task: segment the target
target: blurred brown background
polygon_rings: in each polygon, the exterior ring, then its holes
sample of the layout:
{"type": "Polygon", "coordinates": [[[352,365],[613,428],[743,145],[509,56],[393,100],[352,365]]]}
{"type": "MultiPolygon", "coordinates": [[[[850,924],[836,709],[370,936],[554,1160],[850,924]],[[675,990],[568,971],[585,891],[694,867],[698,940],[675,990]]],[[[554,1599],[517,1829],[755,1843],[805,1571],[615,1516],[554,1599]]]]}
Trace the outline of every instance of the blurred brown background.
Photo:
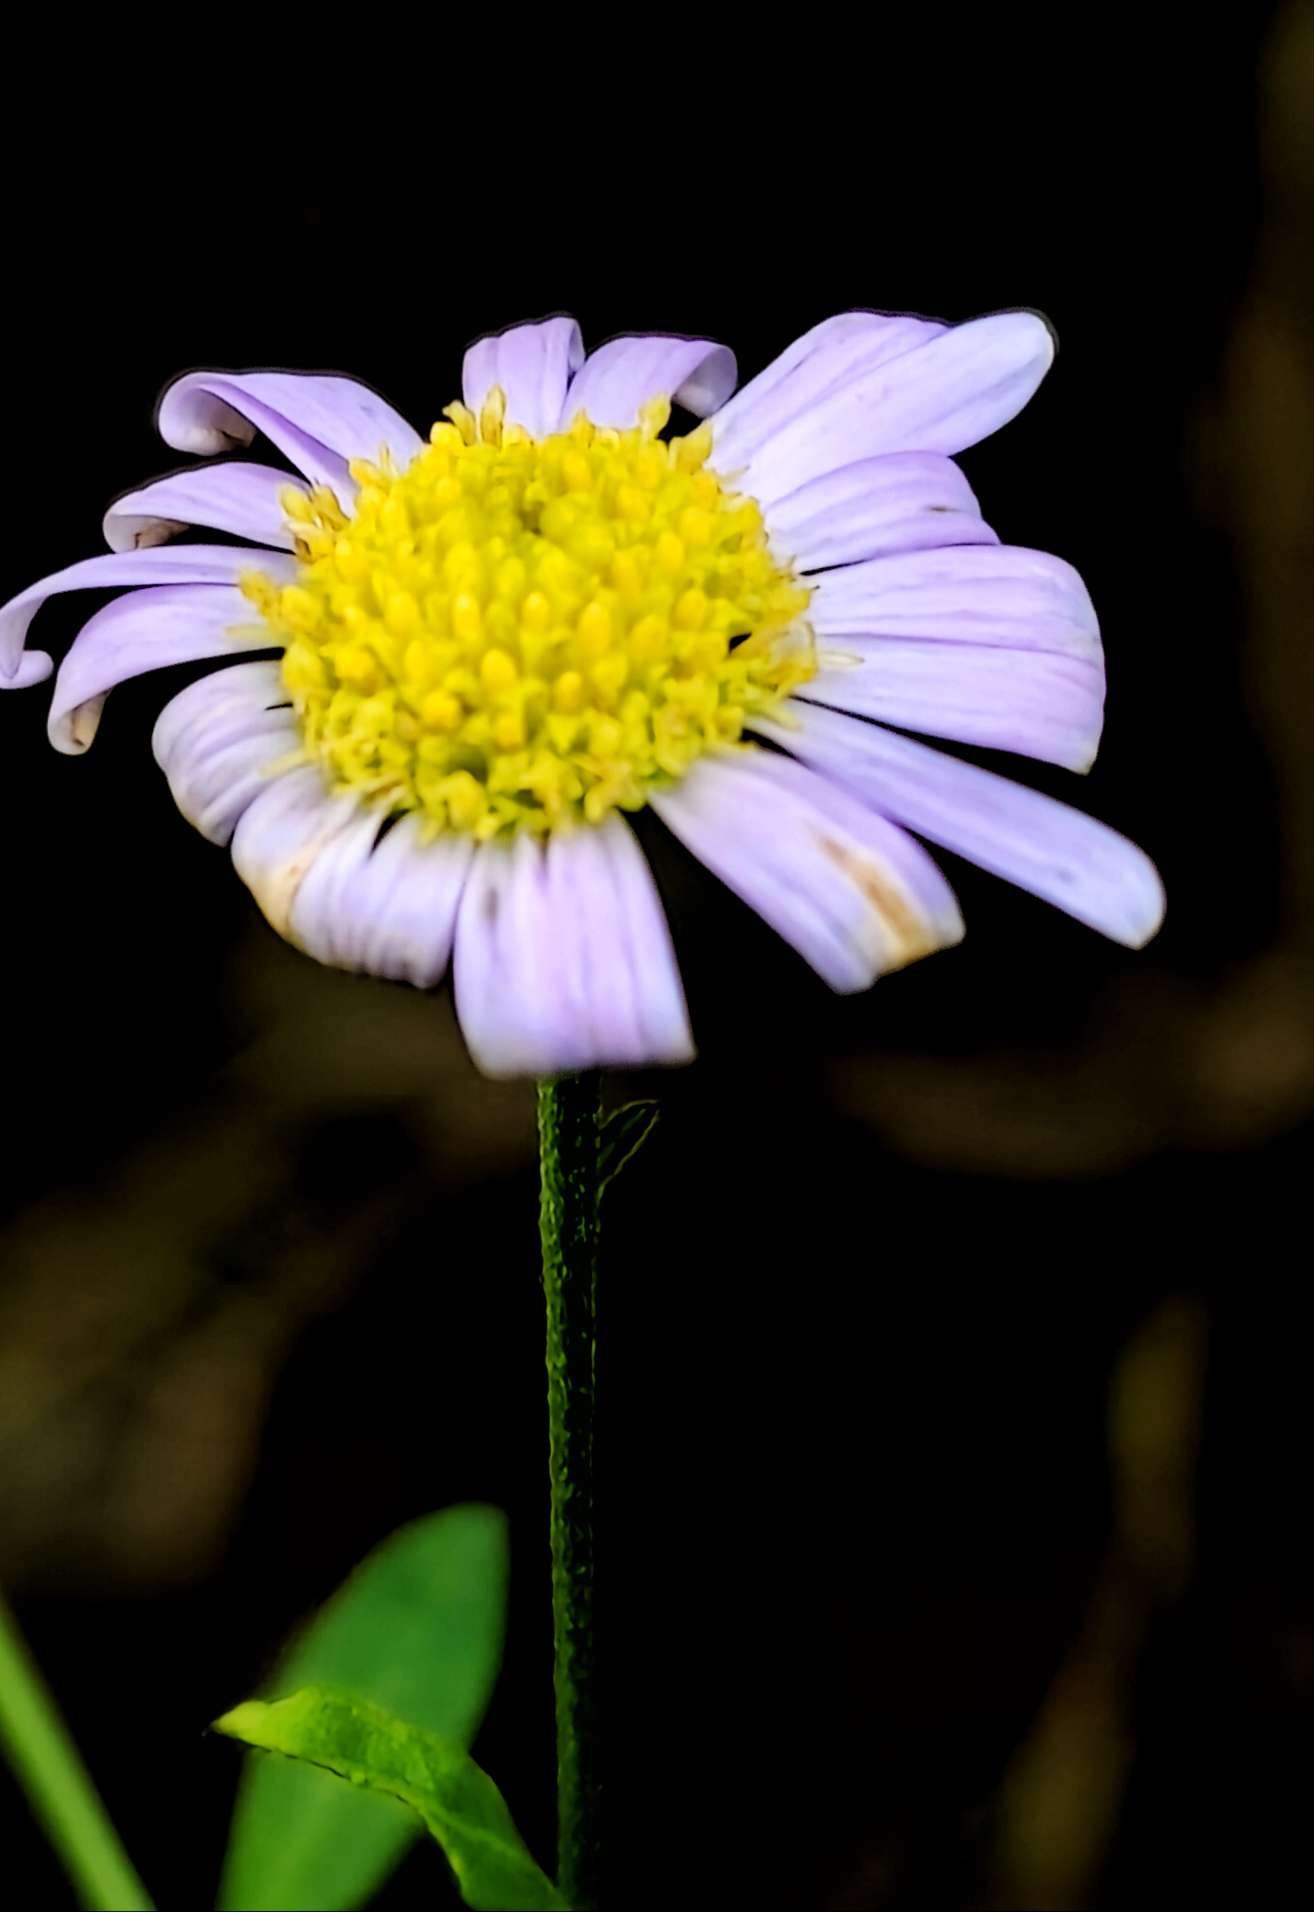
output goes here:
{"type": "MultiPolygon", "coordinates": [[[[1144,955],[1122,952],[967,868],[951,868],[970,926],[964,947],[840,1003],[654,828],[645,830],[680,948],[703,1058],[659,1083],[663,1123],[615,1192],[603,1293],[604,1611],[618,1904],[725,1898],[837,1908],[1109,1906],[1308,1887],[1314,1628],[1306,1528],[1311,1447],[1303,1239],[1314,1068],[1314,5],[1226,14],[1208,39],[1048,54],[1051,89],[991,103],[938,183],[881,126],[907,76],[884,74],[861,125],[818,117],[811,169],[779,165],[719,223],[680,196],[617,203],[601,251],[555,209],[505,248],[442,243],[403,209],[312,191],[237,242],[218,186],[110,222],[58,191],[5,217],[27,267],[8,419],[16,448],[0,589],[94,549],[107,497],[172,463],[149,431],[155,390],[186,364],[329,365],[367,377],[422,423],[454,395],[465,341],[514,318],[568,306],[592,339],[647,326],[726,336],[748,374],[825,312],[858,303],[963,316],[1021,302],[1047,311],[1062,341],[1054,373],[1022,421],[963,461],[1000,535],[1068,555],[1090,581],[1110,653],[1108,742],[1087,783],[1020,764],[1019,775],[1100,813],[1150,848],[1169,885],[1168,927],[1144,955]],[[396,302],[356,301],[332,264],[346,232],[368,232],[396,302]],[[685,1820],[712,1843],[691,1881],[685,1820]]],[[[260,1680],[287,1629],[399,1520],[459,1498],[497,1501],[513,1518],[513,1610],[506,1674],[477,1752],[550,1862],[550,1701],[531,1091],[473,1075],[447,1001],[320,970],[272,937],[224,860],[174,814],[148,743],[171,674],[116,691],[92,756],[68,763],[45,749],[40,693],[0,702],[11,820],[6,839],[9,1136],[0,1241],[0,1570],[144,1874],[163,1905],[212,1897],[236,1763],[202,1726],[260,1680]]],[[[33,1868],[39,1904],[72,1903],[7,1779],[0,1782],[6,1848],[33,1868]]],[[[432,1903],[444,1881],[431,1853],[407,1861],[385,1903],[432,1903]]],[[[92,606],[85,596],[42,613],[57,653],[92,606]]],[[[505,218],[490,172],[467,222],[505,218]]]]}

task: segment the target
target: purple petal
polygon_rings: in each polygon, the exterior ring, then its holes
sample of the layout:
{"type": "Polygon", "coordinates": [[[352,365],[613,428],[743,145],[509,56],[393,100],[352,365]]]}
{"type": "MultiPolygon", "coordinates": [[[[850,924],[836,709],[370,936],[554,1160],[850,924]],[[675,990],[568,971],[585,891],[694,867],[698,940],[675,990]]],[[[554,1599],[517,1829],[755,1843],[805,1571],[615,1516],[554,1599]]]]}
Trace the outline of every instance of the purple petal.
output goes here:
{"type": "Polygon", "coordinates": [[[829,318],[802,335],[725,405],[715,420],[713,465],[726,473],[746,464],[761,447],[792,422],[809,418],[822,400],[863,370],[867,371],[901,357],[949,329],[936,321],[856,310],[829,318]]]}
{"type": "Polygon", "coordinates": [[[804,699],[931,735],[1018,753],[1078,771],[1087,771],[1096,756],[1102,724],[1105,675],[1096,662],[1040,651],[901,640],[856,638],[834,641],[818,654],[823,670],[797,693],[804,699]]]}
{"type": "Polygon", "coordinates": [[[378,395],[353,378],[300,373],[200,371],[183,375],[165,390],[158,407],[157,426],[167,443],[188,452],[211,456],[251,442],[257,428],[312,482],[328,486],[347,507],[357,489],[346,468],[355,457],[376,462],[386,447],[399,471],[409,464],[424,443],[415,430],[378,395]]]}
{"type": "Polygon", "coordinates": [[[266,718],[283,725],[295,722],[278,662],[261,659],[233,664],[200,677],[168,701],[159,712],[152,734],[152,748],[158,764],[168,776],[183,756],[195,754],[208,743],[218,747],[263,725],[266,718]]]}
{"type": "Polygon", "coordinates": [[[654,397],[665,397],[701,418],[717,410],[733,390],[737,374],[735,357],[728,348],[709,341],[664,335],[640,335],[612,339],[591,353],[571,383],[560,420],[564,428],[582,410],[594,424],[622,429],[637,425],[639,408],[654,397]]]}
{"type": "Polygon", "coordinates": [[[361,814],[318,855],[298,889],[290,915],[289,938],[322,963],[431,988],[441,980],[450,956],[457,910],[474,850],[472,837],[448,834],[424,843],[421,820],[413,815],[400,819],[380,838],[382,813],[372,809],[361,814]]]}
{"type": "Polygon", "coordinates": [[[596,1055],[635,1062],[684,1062],[693,1052],[686,1006],[666,917],[649,867],[628,825],[616,816],[601,824],[554,836],[547,848],[548,887],[554,916],[579,924],[576,977],[577,999],[589,1019],[596,1055]]]}
{"type": "Polygon", "coordinates": [[[116,499],[104,516],[104,536],[113,551],[124,552],[158,545],[190,526],[202,526],[249,539],[255,543],[291,550],[294,543],[279,496],[293,481],[287,472],[256,464],[234,462],[190,469],[165,476],[116,499]]]}
{"type": "Polygon", "coordinates": [[[953,896],[933,863],[913,840],[839,787],[787,758],[751,749],[701,758],[677,786],[652,793],[653,808],[688,848],[803,955],[833,988],[844,993],[866,988],[877,976],[959,940],[963,928],[953,896]]]}
{"type": "Polygon", "coordinates": [[[1135,948],[1147,942],[1162,922],[1165,896],[1157,872],[1142,851],[1105,825],[1043,795],[869,724],[821,708],[792,704],[789,723],[753,720],[757,729],[923,837],[1033,893],[1115,940],[1135,948]]]}
{"type": "Polygon", "coordinates": [[[12,675],[16,669],[28,628],[39,607],[49,598],[72,590],[115,588],[134,585],[235,583],[242,573],[258,569],[290,582],[295,574],[295,560],[280,554],[199,545],[176,551],[161,549],[98,556],[77,562],[34,583],[0,608],[0,670],[12,675]]]}
{"type": "MultiPolygon", "coordinates": [[[[952,454],[982,440],[1015,416],[1034,393],[1053,359],[1053,337],[1039,316],[1022,312],[998,314],[957,326],[891,359],[857,367],[850,376],[819,396],[754,450],[737,484],[767,506],[811,479],[870,456],[915,450],[952,454]]],[[[712,459],[718,470],[727,470],[742,454],[718,442],[712,459]]]]}
{"type": "Polygon", "coordinates": [[[582,340],[577,322],[564,316],[520,326],[480,339],[466,351],[463,368],[463,396],[465,404],[478,415],[492,387],[499,385],[507,397],[506,419],[523,427],[533,438],[541,438],[557,430],[571,377],[585,361],[582,340]]]}
{"type": "Polygon", "coordinates": [[[815,478],[770,506],[764,515],[774,550],[804,573],[906,551],[981,543],[998,543],[997,535],[981,518],[978,502],[960,469],[947,457],[932,453],[905,453],[870,459],[815,478]]]}
{"type": "Polygon", "coordinates": [[[49,677],[53,668],[53,661],[48,653],[26,650],[21,653],[11,675],[0,672],[0,691],[29,688],[49,677]]]}
{"type": "Polygon", "coordinates": [[[142,673],[173,664],[275,647],[278,642],[262,624],[250,603],[234,587],[195,585],[144,589],[114,600],[83,625],[59,668],[48,718],[48,733],[53,747],[68,755],[82,754],[94,739],[106,695],[116,685],[142,673]]]}
{"type": "Polygon", "coordinates": [[[248,805],[236,826],[231,847],[233,863],[271,926],[283,937],[291,939],[290,921],[300,887],[317,859],[341,833],[358,820],[362,807],[354,795],[333,795],[319,766],[307,766],[278,777],[248,805]]]}
{"type": "Polygon", "coordinates": [[[163,708],[152,736],[153,749],[181,813],[211,842],[227,844],[239,819],[276,773],[301,751],[301,733],[286,698],[278,665],[268,662],[251,662],[220,670],[187,687],[163,708]]]}
{"type": "Polygon", "coordinates": [[[670,938],[651,875],[628,826],[616,819],[554,836],[546,847],[526,836],[482,846],[476,856],[457,921],[454,976],[458,1014],[473,1059],[490,1076],[543,1076],[596,1066],[684,1061],[693,1054],[687,1018],[670,938]]]}
{"type": "Polygon", "coordinates": [[[909,552],[848,565],[818,576],[807,616],[822,640],[844,635],[913,638],[973,645],[995,645],[1060,652],[1096,662],[1100,657],[1099,623],[1082,579],[1072,566],[1050,554],[1009,546],[978,545],[909,552]]]}

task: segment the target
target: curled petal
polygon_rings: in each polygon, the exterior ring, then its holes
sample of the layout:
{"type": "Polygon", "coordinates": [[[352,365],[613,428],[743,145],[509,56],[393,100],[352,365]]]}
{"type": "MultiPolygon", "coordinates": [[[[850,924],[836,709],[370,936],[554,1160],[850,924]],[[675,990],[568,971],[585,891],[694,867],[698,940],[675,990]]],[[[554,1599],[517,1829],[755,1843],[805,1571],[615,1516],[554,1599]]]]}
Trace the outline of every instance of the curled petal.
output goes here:
{"type": "Polygon", "coordinates": [[[282,554],[250,552],[228,547],[193,546],[178,550],[156,549],[99,556],[79,561],[32,584],[0,608],[0,670],[12,675],[18,664],[29,625],[39,608],[52,596],[80,589],[102,589],[141,585],[188,584],[235,584],[243,573],[256,569],[290,582],[295,573],[295,560],[282,554]]]}
{"type": "Polygon", "coordinates": [[[907,316],[854,311],[833,316],[804,333],[733,397],[716,416],[712,464],[719,470],[732,471],[747,464],[762,447],[795,421],[806,421],[826,398],[855,378],[906,354],[948,330],[942,323],[907,316]]]}
{"type": "Polygon", "coordinates": [[[187,687],[163,708],[153,734],[153,749],[181,813],[210,841],[227,845],[242,814],[275,776],[301,762],[301,735],[288,703],[277,663],[249,662],[219,670],[187,687]]]}
{"type": "Polygon", "coordinates": [[[118,684],[147,671],[178,663],[275,647],[277,640],[260,622],[248,601],[232,586],[165,586],[133,592],[108,604],[82,627],[59,668],[48,718],[48,734],[53,747],[68,755],[82,754],[94,739],[107,693],[118,684]]]}
{"type": "Polygon", "coordinates": [[[116,553],[161,545],[178,532],[199,525],[290,551],[294,545],[279,495],[293,482],[287,472],[256,464],[233,462],[193,468],[166,476],[117,498],[105,515],[103,529],[106,541],[116,553]]]}
{"type": "Polygon", "coordinates": [[[0,673],[0,691],[29,688],[49,677],[53,669],[53,661],[48,653],[26,650],[20,654],[12,674],[0,673]]]}
{"type": "Polygon", "coordinates": [[[464,1034],[477,1065],[489,1076],[548,1075],[596,1066],[685,1061],[693,1054],[687,1015],[666,923],[650,872],[628,827],[617,817],[553,836],[546,847],[524,835],[509,844],[495,841],[479,848],[458,916],[454,961],[456,1005],[464,1034]]]}
{"type": "Polygon", "coordinates": [[[157,426],[166,443],[185,451],[211,456],[250,443],[258,429],[313,483],[327,485],[346,507],[357,490],[346,466],[354,458],[376,461],[386,448],[398,470],[408,465],[424,443],[416,432],[391,406],[361,382],[342,376],[298,373],[197,371],[183,375],[164,391],[157,409],[157,426]]]}
{"type": "Polygon", "coordinates": [[[497,385],[506,394],[506,421],[522,426],[532,437],[540,438],[557,430],[571,377],[585,361],[582,339],[577,322],[564,316],[515,327],[480,339],[466,351],[463,369],[463,399],[476,416],[481,410],[490,390],[497,385]]]}
{"type": "Polygon", "coordinates": [[[754,728],[926,839],[1035,894],[1107,936],[1131,947],[1140,947],[1157,931],[1164,913],[1163,887],[1154,866],[1140,849],[1102,823],[1048,797],[871,724],[824,708],[791,704],[788,722],[754,719],[754,728]]]}
{"type": "Polygon", "coordinates": [[[842,789],[790,759],[754,749],[701,758],[678,786],[653,793],[652,802],[662,819],[697,857],[790,943],[837,992],[866,989],[876,977],[959,940],[963,927],[952,893],[931,860],[911,838],[842,789]]]}
{"type": "Polygon", "coordinates": [[[963,474],[949,458],[933,453],[904,453],[868,459],[811,480],[769,507],[764,517],[774,550],[805,573],[903,552],[980,543],[998,544],[997,535],[981,518],[979,505],[963,474]]]}
{"type": "Polygon", "coordinates": [[[663,335],[636,335],[612,339],[591,353],[569,387],[561,418],[563,429],[582,410],[594,424],[625,430],[637,424],[639,408],[653,398],[664,396],[700,418],[717,410],[733,390],[737,373],[734,355],[728,348],[705,340],[663,335]]]}
{"type": "MultiPolygon", "coordinates": [[[[1038,314],[1016,312],[998,314],[953,327],[892,358],[861,365],[761,443],[748,460],[740,485],[766,507],[812,478],[870,456],[917,450],[953,454],[981,441],[1014,417],[1033,395],[1053,359],[1053,335],[1038,314]]],[[[718,470],[726,470],[742,454],[718,444],[712,458],[718,470]]]]}

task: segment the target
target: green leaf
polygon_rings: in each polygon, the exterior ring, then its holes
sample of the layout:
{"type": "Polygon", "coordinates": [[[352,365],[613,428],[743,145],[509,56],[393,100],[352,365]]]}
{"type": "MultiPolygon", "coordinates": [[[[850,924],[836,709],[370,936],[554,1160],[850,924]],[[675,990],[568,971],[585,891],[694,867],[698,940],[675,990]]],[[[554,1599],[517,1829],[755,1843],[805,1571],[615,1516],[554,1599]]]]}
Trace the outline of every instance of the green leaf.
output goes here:
{"type": "Polygon", "coordinates": [[[599,1142],[598,1190],[600,1195],[619,1172],[635,1155],[654,1127],[660,1112],[659,1104],[653,1099],[641,1099],[622,1105],[602,1120],[599,1142]]]}
{"type": "Polygon", "coordinates": [[[398,1719],[378,1706],[315,1686],[272,1704],[254,1701],[241,1704],[216,1722],[214,1729],[251,1745],[324,1768],[358,1787],[402,1801],[420,1817],[447,1856],[466,1904],[482,1912],[564,1912],[566,1904],[521,1841],[501,1794],[486,1773],[455,1743],[398,1719]]]}
{"type": "MultiPolygon", "coordinates": [[[[314,1617],[263,1687],[267,1693],[320,1683],[391,1708],[458,1745],[469,1745],[482,1719],[500,1666],[504,1638],[508,1561],[505,1517],[491,1506],[463,1505],[414,1521],[381,1543],[314,1617]]],[[[348,1792],[323,1773],[279,1761],[249,1760],[240,1785],[218,1904],[246,1912],[347,1912],[367,1902],[420,1830],[413,1817],[387,1798],[348,1792]]]]}

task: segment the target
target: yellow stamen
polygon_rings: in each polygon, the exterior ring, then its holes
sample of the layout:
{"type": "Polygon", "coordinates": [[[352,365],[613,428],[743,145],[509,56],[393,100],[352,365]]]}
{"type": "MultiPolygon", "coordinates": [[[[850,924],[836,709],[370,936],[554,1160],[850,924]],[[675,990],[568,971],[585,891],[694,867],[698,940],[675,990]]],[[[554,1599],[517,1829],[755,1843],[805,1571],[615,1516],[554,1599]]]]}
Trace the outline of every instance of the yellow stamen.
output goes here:
{"type": "Polygon", "coordinates": [[[424,723],[438,730],[452,732],[459,727],[463,713],[460,699],[447,690],[435,690],[425,695],[420,706],[420,715],[424,723]]]}
{"type": "Polygon", "coordinates": [[[493,386],[487,395],[479,416],[479,434],[482,442],[496,446],[502,442],[506,405],[506,394],[500,386],[493,386]]]}
{"type": "Polygon", "coordinates": [[[514,660],[505,650],[491,649],[485,653],[481,661],[479,673],[483,688],[491,697],[509,690],[517,683],[519,674],[514,660]]]}

